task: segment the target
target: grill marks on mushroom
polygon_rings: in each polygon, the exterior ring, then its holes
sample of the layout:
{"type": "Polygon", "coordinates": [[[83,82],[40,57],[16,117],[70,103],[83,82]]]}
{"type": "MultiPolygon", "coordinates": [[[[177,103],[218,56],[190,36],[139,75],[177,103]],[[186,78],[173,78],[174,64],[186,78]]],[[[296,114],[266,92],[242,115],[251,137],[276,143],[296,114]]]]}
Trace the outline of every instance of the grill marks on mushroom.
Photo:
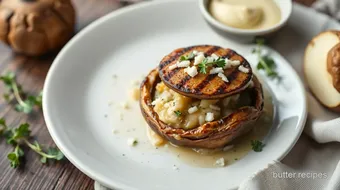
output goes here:
{"type": "MultiPolygon", "coordinates": [[[[252,73],[250,69],[248,73],[241,72],[238,68],[233,66],[224,70],[224,74],[227,78],[229,82],[224,81],[216,74],[209,75],[200,73],[194,77],[190,77],[184,70],[186,68],[178,68],[172,69],[172,66],[177,63],[177,62],[181,56],[188,56],[192,51],[203,52],[206,57],[215,54],[223,58],[226,58],[232,60],[239,60],[242,66],[246,68],[250,68],[249,64],[244,58],[231,49],[224,49],[218,46],[203,45],[199,46],[194,46],[178,49],[165,56],[159,65],[160,77],[167,86],[178,93],[191,97],[201,99],[219,99],[239,92],[246,88],[248,83],[251,79],[252,73]]],[[[194,64],[194,60],[192,60],[192,67],[194,64]]],[[[209,73],[209,69],[207,73],[209,73]]]]}

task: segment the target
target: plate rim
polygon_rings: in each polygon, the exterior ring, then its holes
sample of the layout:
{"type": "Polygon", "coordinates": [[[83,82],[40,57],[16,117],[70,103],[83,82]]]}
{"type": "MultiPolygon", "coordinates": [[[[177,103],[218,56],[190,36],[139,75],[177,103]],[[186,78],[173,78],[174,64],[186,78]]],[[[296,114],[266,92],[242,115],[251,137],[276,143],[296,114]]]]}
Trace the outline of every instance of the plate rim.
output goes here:
{"type": "MultiPolygon", "coordinates": [[[[61,142],[58,136],[53,123],[49,114],[49,107],[47,94],[51,85],[50,85],[54,71],[57,68],[61,58],[63,57],[65,52],[69,50],[77,42],[82,39],[82,36],[96,28],[99,25],[111,18],[128,13],[136,9],[142,8],[150,6],[155,6],[159,4],[163,4],[177,2],[181,2],[184,0],[165,0],[161,1],[153,1],[143,2],[124,7],[114,11],[96,20],[87,26],[74,36],[62,49],[58,54],[54,60],[49,70],[44,84],[43,99],[43,114],[46,124],[48,130],[53,140],[59,149],[64,153],[68,160],[82,172],[88,176],[92,179],[97,181],[106,186],[121,189],[135,189],[131,187],[114,180],[110,180],[103,175],[92,170],[91,168],[79,161],[73,153],[68,150],[63,142],[61,142]]],[[[307,117],[307,105],[306,90],[304,86],[300,77],[290,64],[288,66],[290,71],[298,80],[299,85],[302,90],[302,96],[304,97],[303,106],[304,109],[301,118],[297,124],[299,127],[299,131],[297,132],[297,136],[294,141],[286,151],[282,153],[278,160],[282,160],[291,150],[295,145],[301,135],[305,125],[307,117]]],[[[287,59],[282,56],[278,53],[281,58],[288,63],[287,59]]],[[[236,186],[231,188],[237,188],[236,186]]],[[[272,50],[269,46],[268,48],[272,50]]]]}

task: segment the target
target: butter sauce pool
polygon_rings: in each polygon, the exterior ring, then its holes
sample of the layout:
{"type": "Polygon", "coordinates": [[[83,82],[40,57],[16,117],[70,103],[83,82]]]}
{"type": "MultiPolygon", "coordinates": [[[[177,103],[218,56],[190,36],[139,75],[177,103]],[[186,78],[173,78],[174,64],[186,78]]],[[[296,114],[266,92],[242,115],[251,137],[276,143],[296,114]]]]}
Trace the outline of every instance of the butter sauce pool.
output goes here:
{"type": "Polygon", "coordinates": [[[216,161],[222,158],[224,159],[224,165],[226,166],[230,165],[246,156],[251,150],[252,152],[251,140],[262,140],[268,133],[272,127],[274,112],[274,107],[271,96],[267,89],[263,85],[264,101],[264,110],[261,116],[255,125],[252,131],[236,139],[231,143],[232,147],[228,150],[224,151],[220,150],[213,150],[195,149],[174,146],[163,139],[153,132],[146,123],[140,112],[139,106],[137,101],[133,102],[129,102],[129,108],[127,109],[120,110],[120,114],[117,114],[117,107],[112,105],[113,111],[111,115],[119,118],[111,118],[117,120],[121,120],[121,124],[119,126],[115,126],[114,131],[114,136],[126,138],[128,139],[132,137],[138,139],[138,144],[134,147],[136,151],[141,151],[146,154],[151,149],[157,149],[155,151],[171,154],[178,159],[187,164],[196,167],[209,168],[221,166],[216,165],[216,161]],[[128,118],[136,118],[132,120],[128,118]]]}
{"type": "Polygon", "coordinates": [[[249,151],[252,151],[251,140],[263,140],[270,130],[272,126],[273,122],[274,111],[274,107],[271,96],[268,91],[264,87],[264,101],[265,101],[263,114],[255,124],[254,129],[248,133],[232,141],[232,145],[233,147],[226,151],[220,150],[213,150],[195,149],[181,147],[177,147],[170,144],[168,147],[169,151],[176,155],[179,159],[188,164],[193,166],[202,167],[219,167],[215,164],[218,159],[224,158],[225,164],[226,166],[232,164],[237,161],[241,159],[249,153],[249,151]]]}

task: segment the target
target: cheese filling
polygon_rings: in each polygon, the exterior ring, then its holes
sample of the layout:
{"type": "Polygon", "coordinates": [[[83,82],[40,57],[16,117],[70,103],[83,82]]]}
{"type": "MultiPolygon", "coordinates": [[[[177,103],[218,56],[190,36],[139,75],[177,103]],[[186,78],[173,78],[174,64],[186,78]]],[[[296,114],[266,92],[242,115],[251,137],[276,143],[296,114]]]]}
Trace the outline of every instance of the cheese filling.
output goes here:
{"type": "MultiPolygon", "coordinates": [[[[201,100],[187,97],[177,93],[169,88],[162,82],[157,84],[156,88],[154,101],[151,103],[154,107],[154,111],[158,114],[160,120],[170,125],[175,128],[191,129],[199,126],[205,123],[220,119],[232,113],[236,109],[240,107],[239,103],[241,99],[239,94],[229,97],[217,100],[201,100]]],[[[251,103],[246,101],[243,104],[251,103]]]]}

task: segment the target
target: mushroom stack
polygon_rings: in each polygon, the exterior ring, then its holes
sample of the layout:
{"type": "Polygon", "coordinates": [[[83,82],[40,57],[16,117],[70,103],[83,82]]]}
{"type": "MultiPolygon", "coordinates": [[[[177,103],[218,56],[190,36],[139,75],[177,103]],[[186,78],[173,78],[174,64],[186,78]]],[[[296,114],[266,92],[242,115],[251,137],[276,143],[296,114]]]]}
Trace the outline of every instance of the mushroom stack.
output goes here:
{"type": "Polygon", "coordinates": [[[246,59],[232,50],[210,45],[202,45],[177,49],[172,52],[163,58],[158,67],[150,72],[141,85],[141,90],[140,105],[143,116],[152,130],[175,145],[196,148],[206,148],[211,149],[224,147],[236,138],[250,131],[260,116],[263,110],[264,103],[262,86],[259,81],[253,73],[250,65],[246,59]]]}

